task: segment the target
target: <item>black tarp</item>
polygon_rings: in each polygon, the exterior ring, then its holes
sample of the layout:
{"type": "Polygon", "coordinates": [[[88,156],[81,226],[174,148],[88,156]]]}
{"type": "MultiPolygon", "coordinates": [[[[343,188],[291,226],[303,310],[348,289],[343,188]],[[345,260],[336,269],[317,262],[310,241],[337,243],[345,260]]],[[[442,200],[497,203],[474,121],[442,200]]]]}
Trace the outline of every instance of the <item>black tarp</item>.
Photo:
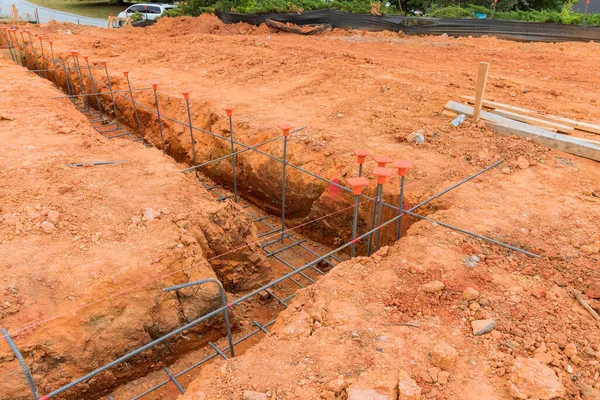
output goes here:
{"type": "Polygon", "coordinates": [[[447,34],[454,37],[467,36],[477,37],[487,35],[509,40],[554,42],[573,41],[585,42],[592,41],[600,41],[600,27],[594,26],[570,25],[484,19],[444,19],[417,17],[406,17],[394,15],[377,16],[361,14],[355,14],[327,9],[306,11],[301,14],[295,13],[276,13],[254,14],[226,13],[219,14],[219,18],[225,23],[229,24],[243,22],[255,25],[259,25],[269,19],[285,23],[291,23],[299,25],[314,24],[330,24],[335,28],[374,31],[401,31],[410,35],[438,35],[447,34]]]}

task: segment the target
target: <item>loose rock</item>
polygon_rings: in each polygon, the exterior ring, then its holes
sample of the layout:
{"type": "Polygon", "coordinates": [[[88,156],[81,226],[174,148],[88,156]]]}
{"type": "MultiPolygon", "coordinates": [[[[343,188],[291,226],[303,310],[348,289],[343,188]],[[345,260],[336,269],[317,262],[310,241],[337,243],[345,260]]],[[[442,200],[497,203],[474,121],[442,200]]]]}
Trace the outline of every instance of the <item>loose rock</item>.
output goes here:
{"type": "Polygon", "coordinates": [[[479,298],[479,293],[476,289],[469,287],[467,287],[463,292],[463,298],[468,301],[471,301],[476,299],[479,298]]]}
{"type": "Polygon", "coordinates": [[[41,223],[41,228],[45,233],[49,234],[53,233],[55,229],[55,225],[53,223],[46,221],[45,221],[41,223]]]}
{"type": "Polygon", "coordinates": [[[399,394],[399,400],[419,400],[421,397],[421,389],[418,385],[410,376],[405,370],[401,370],[400,373],[398,386],[399,394]]]}
{"type": "Polygon", "coordinates": [[[577,353],[577,349],[575,344],[574,343],[570,343],[566,345],[564,349],[565,355],[570,358],[576,355],[577,353]]]}
{"type": "Polygon", "coordinates": [[[533,358],[517,358],[512,374],[509,381],[509,387],[511,395],[519,399],[527,399],[531,398],[543,400],[547,400],[565,396],[565,388],[552,369],[533,358]]]}
{"type": "Polygon", "coordinates": [[[243,399],[246,400],[267,400],[267,398],[266,394],[258,392],[250,391],[244,391],[243,395],[243,399]]]}
{"type": "Polygon", "coordinates": [[[473,333],[476,336],[483,335],[483,334],[491,332],[495,326],[495,322],[492,320],[487,319],[489,320],[476,320],[471,322],[473,333]]]}
{"type": "Polygon", "coordinates": [[[422,286],[422,290],[428,293],[435,293],[441,291],[445,286],[443,282],[437,281],[432,281],[427,283],[422,286]]]}
{"type": "Polygon", "coordinates": [[[436,344],[432,350],[431,360],[433,365],[440,368],[444,370],[451,370],[454,366],[457,359],[459,355],[457,351],[445,342],[440,342],[436,344]]]}

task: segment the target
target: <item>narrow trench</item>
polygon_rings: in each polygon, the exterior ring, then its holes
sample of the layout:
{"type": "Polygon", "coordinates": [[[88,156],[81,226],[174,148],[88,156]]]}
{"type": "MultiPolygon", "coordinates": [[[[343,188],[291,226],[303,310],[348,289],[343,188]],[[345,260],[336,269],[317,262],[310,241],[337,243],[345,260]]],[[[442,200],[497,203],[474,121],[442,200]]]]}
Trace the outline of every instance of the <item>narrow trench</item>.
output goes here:
{"type": "MultiPolygon", "coordinates": [[[[297,230],[295,236],[274,244],[266,249],[267,254],[272,253],[269,259],[276,278],[315,259],[351,239],[352,214],[348,199],[336,199],[334,187],[324,182],[303,183],[293,177],[298,171],[292,171],[288,189],[290,193],[286,202],[289,213],[289,227],[327,215],[336,210],[345,207],[348,212],[340,212],[297,230]],[[284,253],[277,251],[292,245],[292,240],[301,241],[304,245],[295,245],[284,253]]],[[[280,177],[281,166],[267,160],[257,166],[250,161],[250,151],[236,157],[238,168],[238,187],[241,203],[255,220],[259,235],[265,234],[274,226],[280,226],[280,205],[277,195],[281,190],[281,185],[273,185],[274,179],[280,177]]],[[[336,259],[331,258],[316,265],[317,269],[310,269],[264,296],[254,300],[243,316],[237,316],[235,337],[256,330],[256,318],[265,319],[263,328],[268,328],[286,304],[286,299],[299,288],[309,285],[349,255],[345,254],[336,259]]],[[[186,128],[169,121],[163,121],[163,131],[166,153],[178,162],[193,165],[191,154],[191,142],[186,141],[186,128]]],[[[229,188],[233,187],[229,159],[201,170],[205,186],[219,185],[212,192],[223,198],[231,195],[229,188]]],[[[86,398],[95,399],[106,396],[135,379],[150,374],[159,368],[145,366],[136,373],[129,371],[119,374],[119,367],[114,374],[117,379],[112,385],[103,385],[100,378],[97,386],[90,382],[90,388],[96,386],[98,390],[91,390],[85,394],[86,398]]],[[[116,96],[114,105],[109,94],[99,96],[104,114],[112,118],[113,105],[116,107],[120,122],[131,132],[135,131],[129,126],[136,126],[131,100],[116,96]]],[[[162,349],[160,365],[172,365],[183,356],[200,351],[206,353],[206,346],[200,350],[198,343],[191,344],[186,340],[169,343],[162,349]]],[[[155,114],[139,108],[137,112],[147,140],[158,149],[162,147],[155,114]]],[[[227,341],[220,317],[208,321],[199,337],[202,346],[212,340],[220,346],[227,341]]],[[[197,143],[205,147],[207,160],[230,154],[229,141],[196,135],[199,139],[197,143]]],[[[179,119],[188,122],[182,116],[181,101],[165,95],[160,95],[161,114],[174,115],[179,119]]],[[[195,120],[202,119],[201,128],[209,131],[219,127],[219,119],[206,105],[202,112],[196,112],[195,120]]],[[[58,70],[44,77],[53,83],[58,83],[59,89],[68,94],[70,90],[67,75],[58,70]]],[[[359,227],[359,233],[368,230],[369,216],[372,212],[372,201],[361,205],[359,227]]],[[[395,223],[382,230],[382,246],[394,243],[397,227],[395,223]]],[[[136,102],[155,105],[153,97],[146,93],[135,92],[136,102]]],[[[113,90],[123,90],[123,79],[110,77],[113,90]]],[[[82,79],[87,93],[94,93],[101,90],[92,86],[91,80],[82,79]]],[[[414,221],[411,217],[403,217],[402,236],[414,221]]],[[[381,221],[386,221],[396,215],[394,210],[385,208],[381,221]]],[[[398,195],[387,195],[385,201],[389,204],[398,204],[398,195]]],[[[168,398],[163,389],[146,398],[168,398]]],[[[240,348],[245,350],[263,334],[259,333],[240,348]]],[[[358,244],[356,254],[365,254],[366,244],[358,244]]],[[[94,109],[95,98],[90,95],[88,104],[94,109]]],[[[222,129],[218,133],[228,138],[229,132],[222,129]]],[[[161,335],[157,332],[148,332],[153,339],[161,335]]],[[[95,76],[96,84],[100,80],[106,85],[106,80],[95,76]]],[[[405,204],[407,209],[411,203],[406,195],[405,204]]],[[[44,64],[52,66],[52,60],[46,60],[44,64]]],[[[240,291],[235,297],[244,294],[240,291]]]]}

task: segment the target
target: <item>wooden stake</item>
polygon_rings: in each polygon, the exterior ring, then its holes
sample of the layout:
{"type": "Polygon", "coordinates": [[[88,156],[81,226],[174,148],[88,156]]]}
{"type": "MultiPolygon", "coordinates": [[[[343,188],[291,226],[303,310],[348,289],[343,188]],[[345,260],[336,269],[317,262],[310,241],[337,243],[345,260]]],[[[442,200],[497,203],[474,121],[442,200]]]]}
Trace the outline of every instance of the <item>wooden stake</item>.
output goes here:
{"type": "Polygon", "coordinates": [[[482,108],[483,98],[487,81],[487,78],[490,64],[486,62],[481,62],[479,65],[476,91],[473,118],[475,123],[479,122],[481,109],[482,108]]]}
{"type": "Polygon", "coordinates": [[[576,290],[572,288],[568,288],[571,293],[588,312],[598,321],[600,321],[600,316],[582,297],[581,293],[580,293],[576,290]]]}

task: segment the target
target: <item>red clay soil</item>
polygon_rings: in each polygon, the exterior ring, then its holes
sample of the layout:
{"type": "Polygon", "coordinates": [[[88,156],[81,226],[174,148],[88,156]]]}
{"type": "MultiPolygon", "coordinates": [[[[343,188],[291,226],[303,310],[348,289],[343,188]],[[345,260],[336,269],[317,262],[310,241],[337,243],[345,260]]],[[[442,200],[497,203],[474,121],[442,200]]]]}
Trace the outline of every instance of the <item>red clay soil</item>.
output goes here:
{"type": "MultiPolygon", "coordinates": [[[[190,176],[177,173],[183,167],[159,151],[125,140],[109,142],[92,129],[87,120],[68,100],[54,98],[63,95],[48,82],[1,58],[0,128],[3,150],[0,165],[3,183],[0,192],[0,325],[8,330],[27,359],[40,391],[44,394],[210,311],[220,304],[219,291],[213,286],[178,294],[161,292],[163,287],[209,277],[218,277],[230,292],[251,289],[271,279],[269,266],[259,250],[255,228],[246,213],[231,202],[219,203],[190,176]],[[113,165],[70,167],[71,162],[126,160],[113,165]],[[222,258],[206,261],[224,253],[222,258]]],[[[182,338],[133,360],[129,368],[116,369],[74,389],[70,394],[92,399],[116,382],[131,379],[170,361],[177,352],[184,352],[222,334],[222,320],[216,319],[198,329],[203,338],[192,345],[182,338]]],[[[0,362],[0,399],[31,398],[16,359],[2,339],[0,362]]]]}
{"type": "MultiPolygon", "coordinates": [[[[116,71],[130,69],[134,87],[147,87],[147,80],[159,80],[167,115],[185,119],[185,108],[178,93],[184,88],[191,89],[194,124],[223,134],[229,128],[221,108],[234,105],[234,131],[238,139],[251,145],[279,134],[276,124],[282,121],[309,128],[291,137],[290,162],[342,182],[358,172],[351,149],[361,147],[396,158],[409,158],[415,167],[408,174],[408,196],[412,204],[421,201],[496,160],[505,159],[505,163],[433,202],[425,212],[432,218],[494,238],[542,256],[536,259],[449,230],[429,221],[414,222],[403,239],[373,257],[348,261],[311,287],[302,291],[265,339],[238,358],[205,366],[182,399],[416,399],[426,399],[599,398],[600,340],[597,321],[570,295],[569,286],[584,292],[591,307],[600,308],[600,284],[600,164],[567,155],[515,137],[503,137],[468,121],[455,128],[440,113],[446,102],[474,92],[478,61],[491,62],[487,98],[598,124],[598,43],[515,43],[489,38],[406,37],[396,34],[335,31],[322,36],[302,37],[242,25],[227,26],[210,16],[161,20],[149,29],[104,30],[52,24],[38,28],[64,58],[71,47],[89,54],[94,62],[107,57],[118,88],[124,86],[116,71]],[[471,321],[495,320],[493,331],[474,337],[471,321]],[[418,146],[404,141],[405,136],[420,128],[426,141],[418,146]]],[[[290,192],[296,218],[308,218],[348,205],[350,200],[298,173],[290,173],[290,192]]],[[[245,194],[276,210],[279,168],[251,153],[240,157],[245,194]]],[[[191,149],[182,126],[169,128],[169,153],[189,164],[191,149]]],[[[327,220],[310,228],[338,243],[345,241],[348,230],[332,235],[340,225],[327,220]]],[[[206,139],[203,159],[225,154],[226,148],[206,139]]],[[[229,172],[225,165],[206,173],[226,183],[229,172]]],[[[391,202],[399,189],[396,177],[384,188],[391,202]]],[[[148,115],[145,126],[152,141],[157,139],[155,124],[148,115]]],[[[153,103],[148,92],[135,98],[151,107],[153,103]]],[[[274,154],[281,155],[281,142],[264,148],[274,154]]],[[[372,180],[373,163],[369,161],[365,175],[372,180]]]]}

